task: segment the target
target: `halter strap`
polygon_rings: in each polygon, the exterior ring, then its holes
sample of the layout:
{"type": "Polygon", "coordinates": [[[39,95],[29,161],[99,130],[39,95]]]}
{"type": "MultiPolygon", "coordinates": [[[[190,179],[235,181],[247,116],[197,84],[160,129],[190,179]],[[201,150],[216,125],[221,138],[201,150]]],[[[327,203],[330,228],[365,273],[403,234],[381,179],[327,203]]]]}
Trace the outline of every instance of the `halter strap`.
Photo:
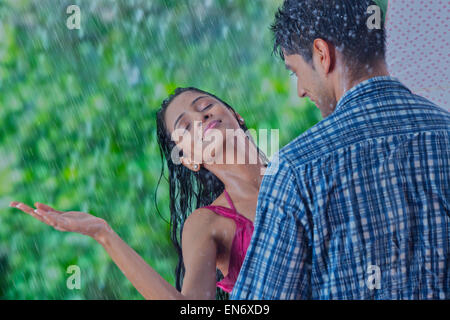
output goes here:
{"type": "Polygon", "coordinates": [[[229,204],[234,211],[236,211],[236,208],[235,208],[233,203],[227,191],[225,190],[227,189],[224,189],[224,193],[227,200],[229,204]]]}

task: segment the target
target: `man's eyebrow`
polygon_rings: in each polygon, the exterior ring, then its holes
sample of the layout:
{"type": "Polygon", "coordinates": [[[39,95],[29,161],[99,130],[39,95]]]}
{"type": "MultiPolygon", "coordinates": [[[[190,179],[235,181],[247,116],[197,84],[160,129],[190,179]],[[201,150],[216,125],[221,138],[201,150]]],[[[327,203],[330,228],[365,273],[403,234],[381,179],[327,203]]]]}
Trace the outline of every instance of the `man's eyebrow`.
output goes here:
{"type": "Polygon", "coordinates": [[[285,67],[286,69],[292,71],[292,67],[288,64],[286,62],[285,67]]]}

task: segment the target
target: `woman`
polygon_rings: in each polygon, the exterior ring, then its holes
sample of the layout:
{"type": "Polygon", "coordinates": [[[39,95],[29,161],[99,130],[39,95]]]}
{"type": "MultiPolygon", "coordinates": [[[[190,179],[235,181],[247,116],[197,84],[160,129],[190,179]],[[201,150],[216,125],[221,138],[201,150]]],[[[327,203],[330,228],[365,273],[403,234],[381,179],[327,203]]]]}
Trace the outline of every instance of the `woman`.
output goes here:
{"type": "Polygon", "coordinates": [[[173,95],[164,101],[157,115],[157,132],[161,155],[166,158],[169,171],[171,221],[171,236],[179,255],[179,261],[176,271],[176,288],[170,285],[115,233],[105,220],[83,212],[62,212],[40,203],[35,203],[36,210],[20,202],[11,202],[10,206],[15,207],[52,226],[57,230],[76,232],[90,236],[103,246],[113,260],[140,293],[147,299],[215,299],[217,286],[227,293],[231,291],[243,262],[252,233],[258,193],[266,163],[266,159],[253,142],[250,136],[245,133],[247,129],[241,116],[226,103],[213,95],[195,88],[178,88],[173,95]],[[217,283],[218,270],[226,277],[217,283]],[[245,159],[244,164],[236,164],[238,158],[245,159]],[[230,129],[235,134],[230,137],[226,135],[230,129]],[[255,154],[256,161],[250,161],[255,154]]]}

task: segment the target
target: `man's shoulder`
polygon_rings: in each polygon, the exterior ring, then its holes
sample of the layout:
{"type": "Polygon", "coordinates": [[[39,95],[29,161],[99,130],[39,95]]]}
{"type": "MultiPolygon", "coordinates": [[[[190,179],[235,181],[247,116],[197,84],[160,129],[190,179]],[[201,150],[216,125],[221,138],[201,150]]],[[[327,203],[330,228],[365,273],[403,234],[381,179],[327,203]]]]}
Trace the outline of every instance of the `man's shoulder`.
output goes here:
{"type": "Polygon", "coordinates": [[[279,152],[279,161],[289,163],[291,167],[297,167],[309,162],[314,161],[348,146],[384,137],[412,134],[427,131],[446,131],[450,134],[450,112],[436,105],[423,97],[413,94],[392,95],[388,98],[378,100],[377,104],[369,99],[352,102],[318,123],[283,147],[279,152]]]}
{"type": "Polygon", "coordinates": [[[332,147],[330,140],[334,136],[339,134],[340,130],[342,130],[340,122],[333,118],[326,118],[321,121],[291,141],[278,151],[278,161],[286,167],[290,167],[293,169],[303,164],[319,157],[323,154],[329,152],[332,147]]]}

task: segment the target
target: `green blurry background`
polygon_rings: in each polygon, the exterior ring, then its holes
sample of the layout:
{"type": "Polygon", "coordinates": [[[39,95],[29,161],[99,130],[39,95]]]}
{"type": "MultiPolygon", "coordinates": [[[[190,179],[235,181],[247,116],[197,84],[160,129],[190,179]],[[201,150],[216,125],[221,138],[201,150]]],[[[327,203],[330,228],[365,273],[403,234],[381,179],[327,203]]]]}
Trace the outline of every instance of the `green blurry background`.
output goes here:
{"type": "MultiPolygon", "coordinates": [[[[280,147],[319,121],[320,113],[309,101],[296,98],[295,77],[290,77],[281,60],[271,55],[273,43],[269,28],[276,9],[283,0],[140,0],[114,1],[2,0],[0,7],[0,299],[143,299],[99,245],[87,236],[60,232],[7,205],[13,200],[27,203],[42,202],[64,211],[85,211],[106,219],[117,233],[169,282],[173,284],[176,255],[169,238],[169,226],[156,212],[154,195],[161,168],[161,162],[155,136],[155,114],[162,100],[178,86],[194,86],[212,92],[233,106],[245,119],[248,126],[254,129],[280,129],[280,147]],[[75,3],[81,8],[81,30],[68,30],[66,7],[75,3]],[[68,265],[78,265],[81,270],[81,290],[69,290],[66,286],[68,265]]],[[[164,219],[169,220],[168,185],[164,180],[158,192],[157,202],[164,219]]]]}

